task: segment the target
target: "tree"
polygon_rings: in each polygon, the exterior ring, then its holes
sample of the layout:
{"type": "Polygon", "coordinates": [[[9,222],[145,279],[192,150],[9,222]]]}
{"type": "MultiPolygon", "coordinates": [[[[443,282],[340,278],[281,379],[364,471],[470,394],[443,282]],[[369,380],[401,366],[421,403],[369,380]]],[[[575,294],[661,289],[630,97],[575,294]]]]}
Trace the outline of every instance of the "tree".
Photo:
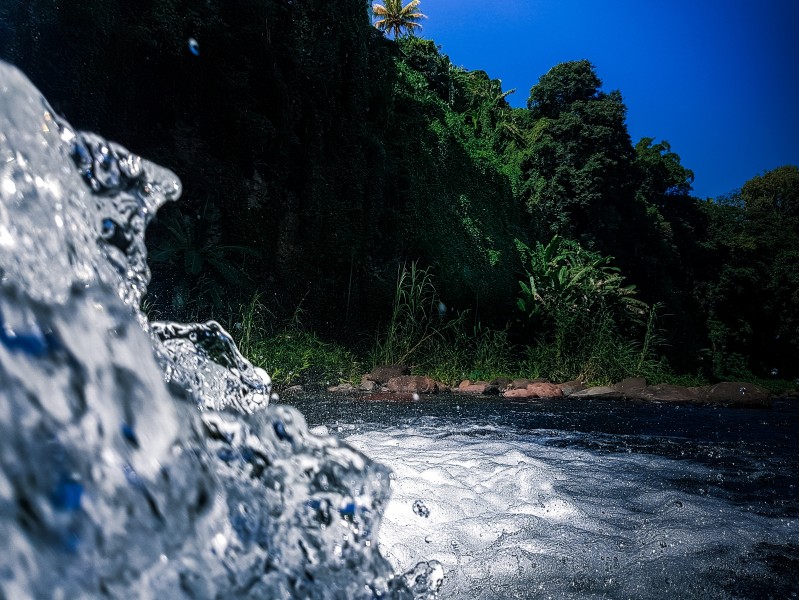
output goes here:
{"type": "Polygon", "coordinates": [[[772,212],[780,217],[799,218],[799,167],[792,165],[786,165],[756,176],[746,182],[741,190],[741,194],[746,206],[747,210],[772,212]]]}
{"type": "Polygon", "coordinates": [[[386,33],[392,34],[396,38],[400,37],[404,31],[408,34],[412,34],[415,28],[422,28],[418,21],[427,17],[417,10],[421,0],[412,0],[402,7],[402,0],[386,0],[385,5],[378,4],[374,4],[372,8],[374,15],[379,18],[374,22],[374,26],[378,29],[386,33]]]}
{"type": "Polygon", "coordinates": [[[556,65],[531,89],[528,105],[533,124],[529,134],[529,146],[522,164],[524,183],[523,196],[529,210],[549,226],[549,231],[569,237],[575,237],[607,254],[623,258],[628,253],[616,246],[622,236],[622,224],[630,227],[635,181],[631,176],[634,153],[625,122],[626,108],[618,91],[607,93],[599,91],[601,83],[589,61],[583,60],[556,65]]]}
{"type": "Polygon", "coordinates": [[[691,170],[682,166],[679,155],[672,151],[669,142],[665,140],[659,143],[654,143],[654,138],[644,137],[636,144],[635,149],[636,154],[635,163],[641,174],[641,182],[637,194],[641,200],[662,206],[665,197],[688,196],[692,189],[694,174],[691,170]]]}

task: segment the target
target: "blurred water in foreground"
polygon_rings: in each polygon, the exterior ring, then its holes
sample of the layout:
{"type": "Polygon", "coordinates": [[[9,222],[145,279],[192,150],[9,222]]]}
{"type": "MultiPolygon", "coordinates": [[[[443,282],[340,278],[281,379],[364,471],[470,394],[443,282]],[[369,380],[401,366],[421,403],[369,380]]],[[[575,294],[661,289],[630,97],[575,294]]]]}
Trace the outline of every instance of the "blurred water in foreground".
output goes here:
{"type": "Polygon", "coordinates": [[[72,130],[19,71],[0,61],[0,598],[278,599],[287,598],[432,598],[441,581],[441,565],[425,562],[398,576],[377,550],[376,537],[389,492],[389,470],[332,436],[310,434],[300,413],[286,406],[270,406],[269,375],[246,362],[219,324],[149,323],[138,307],[149,282],[143,231],[161,204],[178,198],[182,186],[175,175],[94,134],[72,130]]]}
{"type": "Polygon", "coordinates": [[[309,425],[334,434],[393,469],[391,496],[378,540],[383,553],[397,569],[405,569],[423,557],[441,561],[446,576],[440,597],[465,599],[550,598],[799,598],[799,406],[777,403],[771,411],[590,400],[483,400],[449,395],[417,402],[369,403],[315,395],[292,402],[305,412],[309,425]]]}

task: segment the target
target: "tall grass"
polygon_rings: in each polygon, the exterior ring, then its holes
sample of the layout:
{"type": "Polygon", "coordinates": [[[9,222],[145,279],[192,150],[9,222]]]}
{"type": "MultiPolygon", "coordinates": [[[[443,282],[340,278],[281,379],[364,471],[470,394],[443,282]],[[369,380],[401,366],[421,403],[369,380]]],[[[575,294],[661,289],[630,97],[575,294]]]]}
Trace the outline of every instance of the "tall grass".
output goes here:
{"type": "Polygon", "coordinates": [[[362,363],[353,353],[339,344],[325,341],[304,326],[302,320],[303,309],[298,306],[290,320],[278,323],[260,301],[260,296],[255,294],[247,304],[241,307],[239,319],[232,329],[241,352],[254,364],[267,370],[276,385],[286,387],[294,384],[317,385],[329,385],[344,381],[356,382],[362,374],[362,363]]]}
{"type": "Polygon", "coordinates": [[[432,274],[429,268],[421,268],[413,261],[409,267],[404,265],[399,269],[392,306],[392,312],[387,324],[377,337],[370,355],[370,363],[377,365],[408,365],[417,369],[430,368],[435,362],[435,356],[450,333],[457,329],[465,317],[464,313],[450,318],[445,315],[446,310],[440,310],[440,300],[433,282],[432,274]]]}

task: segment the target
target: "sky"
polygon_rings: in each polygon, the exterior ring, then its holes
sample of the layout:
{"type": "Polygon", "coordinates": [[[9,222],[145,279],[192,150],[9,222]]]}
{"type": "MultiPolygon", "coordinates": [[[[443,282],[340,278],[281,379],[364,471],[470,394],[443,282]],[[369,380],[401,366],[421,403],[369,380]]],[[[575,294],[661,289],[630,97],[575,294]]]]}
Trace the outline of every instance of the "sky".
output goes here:
{"type": "Polygon", "coordinates": [[[419,7],[426,16],[420,35],[436,42],[455,65],[471,70],[484,69],[492,78],[502,80],[504,90],[517,89],[507,100],[514,106],[525,107],[530,88],[552,67],[561,62],[586,59],[593,63],[606,91],[620,90],[628,110],[628,128],[634,144],[643,136],[668,141],[685,166],[695,171],[694,194],[700,198],[713,197],[732,191],[757,174],[787,164],[799,165],[799,0],[422,0],[419,7]]]}

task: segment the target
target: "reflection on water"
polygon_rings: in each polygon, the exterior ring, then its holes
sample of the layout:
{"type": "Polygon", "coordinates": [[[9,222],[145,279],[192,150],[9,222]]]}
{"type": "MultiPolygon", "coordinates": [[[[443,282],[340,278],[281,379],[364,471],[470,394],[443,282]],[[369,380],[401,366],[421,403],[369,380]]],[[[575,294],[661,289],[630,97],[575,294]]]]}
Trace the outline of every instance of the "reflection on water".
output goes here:
{"type": "Polygon", "coordinates": [[[395,567],[402,570],[422,557],[440,560],[447,575],[442,592],[443,598],[791,598],[799,591],[799,406],[778,403],[771,411],[590,400],[558,400],[510,401],[452,397],[404,403],[367,403],[328,397],[310,397],[296,400],[311,426],[322,426],[394,470],[391,499],[379,538],[382,550],[395,567]],[[418,502],[427,509],[424,518],[415,510],[418,502]]]}

